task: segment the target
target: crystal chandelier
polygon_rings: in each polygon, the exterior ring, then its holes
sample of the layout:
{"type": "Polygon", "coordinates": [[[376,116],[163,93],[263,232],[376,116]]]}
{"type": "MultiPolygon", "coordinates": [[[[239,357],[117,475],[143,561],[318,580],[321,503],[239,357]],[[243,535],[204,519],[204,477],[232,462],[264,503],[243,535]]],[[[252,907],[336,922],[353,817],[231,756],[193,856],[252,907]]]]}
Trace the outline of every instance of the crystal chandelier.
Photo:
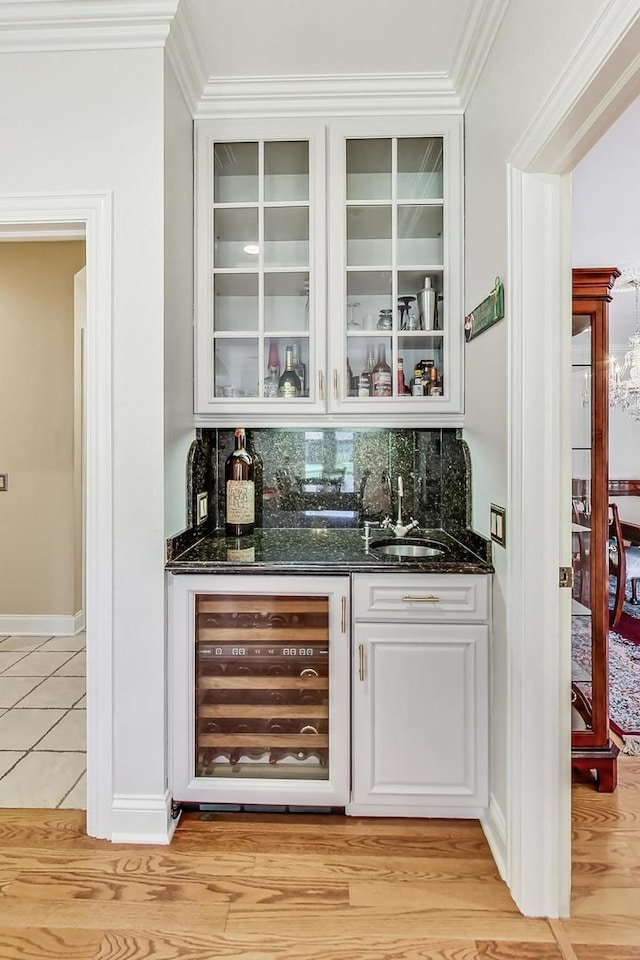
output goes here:
{"type": "Polygon", "coordinates": [[[630,271],[619,278],[622,282],[620,286],[616,285],[620,291],[635,290],[635,331],[628,341],[629,348],[624,357],[624,362],[622,366],[615,357],[611,356],[609,360],[609,407],[615,406],[624,410],[634,419],[640,421],[640,269],[630,271]]]}

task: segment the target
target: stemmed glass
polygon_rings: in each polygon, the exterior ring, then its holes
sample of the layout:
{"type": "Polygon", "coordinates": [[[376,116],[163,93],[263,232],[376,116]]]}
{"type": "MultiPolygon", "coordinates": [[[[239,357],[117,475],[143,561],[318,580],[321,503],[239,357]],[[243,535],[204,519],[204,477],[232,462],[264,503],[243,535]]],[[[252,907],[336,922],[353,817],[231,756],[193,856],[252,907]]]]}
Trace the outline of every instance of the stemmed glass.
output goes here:
{"type": "Polygon", "coordinates": [[[409,315],[409,308],[411,303],[416,300],[416,296],[403,296],[398,297],[399,313],[399,329],[403,330],[407,328],[407,323],[409,315]]]}

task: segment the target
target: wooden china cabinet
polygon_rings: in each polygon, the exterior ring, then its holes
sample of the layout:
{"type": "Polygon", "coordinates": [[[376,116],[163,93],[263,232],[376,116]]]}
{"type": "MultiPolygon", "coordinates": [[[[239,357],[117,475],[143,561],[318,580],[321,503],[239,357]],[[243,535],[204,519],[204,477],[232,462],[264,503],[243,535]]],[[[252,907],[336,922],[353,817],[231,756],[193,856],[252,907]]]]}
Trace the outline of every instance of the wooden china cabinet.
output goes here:
{"type": "Polygon", "coordinates": [[[609,324],[608,311],[613,284],[620,274],[616,268],[581,268],[573,270],[572,298],[572,547],[574,581],[572,601],[572,766],[583,771],[595,771],[598,789],[609,793],[616,788],[618,747],[610,739],[608,643],[609,618],[608,549],[608,362],[609,324]]]}

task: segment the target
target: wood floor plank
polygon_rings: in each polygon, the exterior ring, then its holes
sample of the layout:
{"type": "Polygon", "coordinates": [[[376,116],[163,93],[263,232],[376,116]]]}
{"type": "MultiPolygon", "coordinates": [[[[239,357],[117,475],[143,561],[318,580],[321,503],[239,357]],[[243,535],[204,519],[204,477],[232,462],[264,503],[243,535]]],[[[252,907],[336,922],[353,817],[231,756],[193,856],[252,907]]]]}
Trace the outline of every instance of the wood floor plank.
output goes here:
{"type": "Polygon", "coordinates": [[[608,887],[598,886],[576,892],[572,898],[572,916],[577,918],[583,916],[596,917],[600,916],[609,917],[634,917],[640,919],[640,888],[636,869],[636,886],[618,887],[608,887]]]}
{"type": "Polygon", "coordinates": [[[603,916],[570,918],[562,921],[562,926],[574,948],[579,944],[634,945],[640,958],[640,919],[635,917],[603,916]]]}
{"type": "MultiPolygon", "coordinates": [[[[430,856],[445,857],[483,857],[487,851],[486,838],[479,832],[470,833],[466,836],[447,836],[435,834],[423,837],[406,837],[379,833],[373,830],[368,834],[357,834],[338,837],[320,833],[311,835],[298,831],[294,833],[280,829],[274,826],[271,831],[261,834],[259,844],[255,833],[249,828],[215,831],[211,833],[210,842],[215,849],[225,852],[266,853],[283,853],[303,855],[309,851],[322,856],[340,855],[420,857],[430,856]]],[[[174,836],[172,846],[177,853],[189,852],[202,847],[202,837],[178,830],[174,836]]]]}
{"type": "MultiPolygon", "coordinates": [[[[332,908],[330,916],[332,933],[339,937],[375,935],[380,938],[409,936],[430,939],[448,939],[454,931],[460,939],[531,941],[552,942],[554,938],[546,921],[526,918],[510,913],[440,909],[433,911],[398,909],[383,910],[379,907],[361,907],[341,908],[332,908]]],[[[288,935],[306,940],[326,935],[327,911],[310,906],[303,912],[291,914],[276,907],[266,910],[245,908],[231,903],[224,935],[231,936],[240,934],[275,935],[284,928],[288,935]]]]}
{"type": "Polygon", "coordinates": [[[148,847],[136,848],[129,845],[125,848],[126,852],[115,852],[109,843],[105,849],[84,851],[71,849],[53,851],[30,847],[14,847],[0,852],[0,876],[6,871],[8,876],[13,871],[13,876],[22,871],[33,871],[47,873],[58,871],[92,870],[105,876],[115,876],[126,877],[140,875],[155,877],[192,879],[222,876],[250,875],[254,873],[255,858],[248,854],[221,853],[202,849],[187,856],[178,856],[167,847],[152,848],[148,847]]]}
{"type": "Polygon", "coordinates": [[[490,941],[477,941],[476,946],[478,960],[566,960],[556,943],[533,943],[490,941]]]}
{"type": "Polygon", "coordinates": [[[256,876],[275,877],[294,877],[298,879],[327,879],[346,880],[359,879],[394,880],[400,882],[434,880],[456,880],[468,877],[489,882],[501,882],[495,863],[490,857],[467,858],[459,857],[417,857],[325,856],[316,856],[312,849],[305,855],[287,855],[256,854],[254,872],[256,876]]]}
{"type": "Polygon", "coordinates": [[[350,904],[355,907],[374,907],[379,906],[385,909],[413,909],[433,911],[442,910],[455,911],[484,910],[520,914],[504,884],[500,883],[489,884],[471,880],[453,880],[445,882],[434,881],[425,883],[419,881],[409,884],[400,884],[382,881],[352,881],[349,886],[350,896],[350,904]]]}
{"type": "Polygon", "coordinates": [[[228,903],[202,904],[190,904],[186,910],[184,903],[131,903],[120,901],[99,901],[89,900],[67,901],[38,901],[35,908],[33,900],[19,900],[14,898],[0,897],[0,928],[27,928],[35,925],[48,928],[113,929],[144,929],[163,933],[185,932],[220,933],[224,930],[228,909],[228,903]]]}
{"type": "Polygon", "coordinates": [[[95,960],[105,935],[103,930],[51,929],[32,927],[23,930],[12,928],[0,928],[0,957],[4,960],[95,960]]]}
{"type": "MultiPolygon", "coordinates": [[[[330,934],[325,938],[307,942],[285,937],[242,937],[183,935],[150,936],[144,932],[110,931],[105,937],[100,951],[95,960],[192,960],[476,960],[494,957],[490,953],[482,954],[473,940],[448,940],[427,941],[404,938],[379,940],[373,937],[351,938],[337,938],[330,934]]],[[[560,955],[524,952],[512,954],[510,960],[555,960],[560,955]]],[[[506,954],[495,953],[496,958],[506,960],[506,954]]]]}
{"type": "Polygon", "coordinates": [[[578,960],[637,960],[640,955],[637,946],[627,946],[611,944],[577,944],[574,948],[578,960]]]}

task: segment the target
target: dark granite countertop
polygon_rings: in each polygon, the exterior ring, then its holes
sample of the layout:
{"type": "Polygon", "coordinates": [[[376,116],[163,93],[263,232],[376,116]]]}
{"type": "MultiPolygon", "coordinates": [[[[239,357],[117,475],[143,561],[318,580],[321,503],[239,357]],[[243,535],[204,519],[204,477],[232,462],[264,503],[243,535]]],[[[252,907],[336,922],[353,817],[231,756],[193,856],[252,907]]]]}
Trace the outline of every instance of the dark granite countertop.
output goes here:
{"type": "MultiPolygon", "coordinates": [[[[189,531],[191,536],[180,535],[170,542],[166,569],[174,574],[273,573],[301,574],[316,573],[328,574],[396,572],[402,573],[417,572],[475,574],[492,574],[491,543],[470,530],[459,539],[440,529],[419,532],[416,536],[443,544],[445,551],[444,557],[410,558],[387,555],[373,549],[366,550],[360,529],[328,528],[261,528],[249,537],[238,539],[225,538],[223,533],[209,533],[198,538],[197,531],[189,531]]],[[[389,540],[388,531],[372,530],[371,543],[381,539],[389,540]]]]}

